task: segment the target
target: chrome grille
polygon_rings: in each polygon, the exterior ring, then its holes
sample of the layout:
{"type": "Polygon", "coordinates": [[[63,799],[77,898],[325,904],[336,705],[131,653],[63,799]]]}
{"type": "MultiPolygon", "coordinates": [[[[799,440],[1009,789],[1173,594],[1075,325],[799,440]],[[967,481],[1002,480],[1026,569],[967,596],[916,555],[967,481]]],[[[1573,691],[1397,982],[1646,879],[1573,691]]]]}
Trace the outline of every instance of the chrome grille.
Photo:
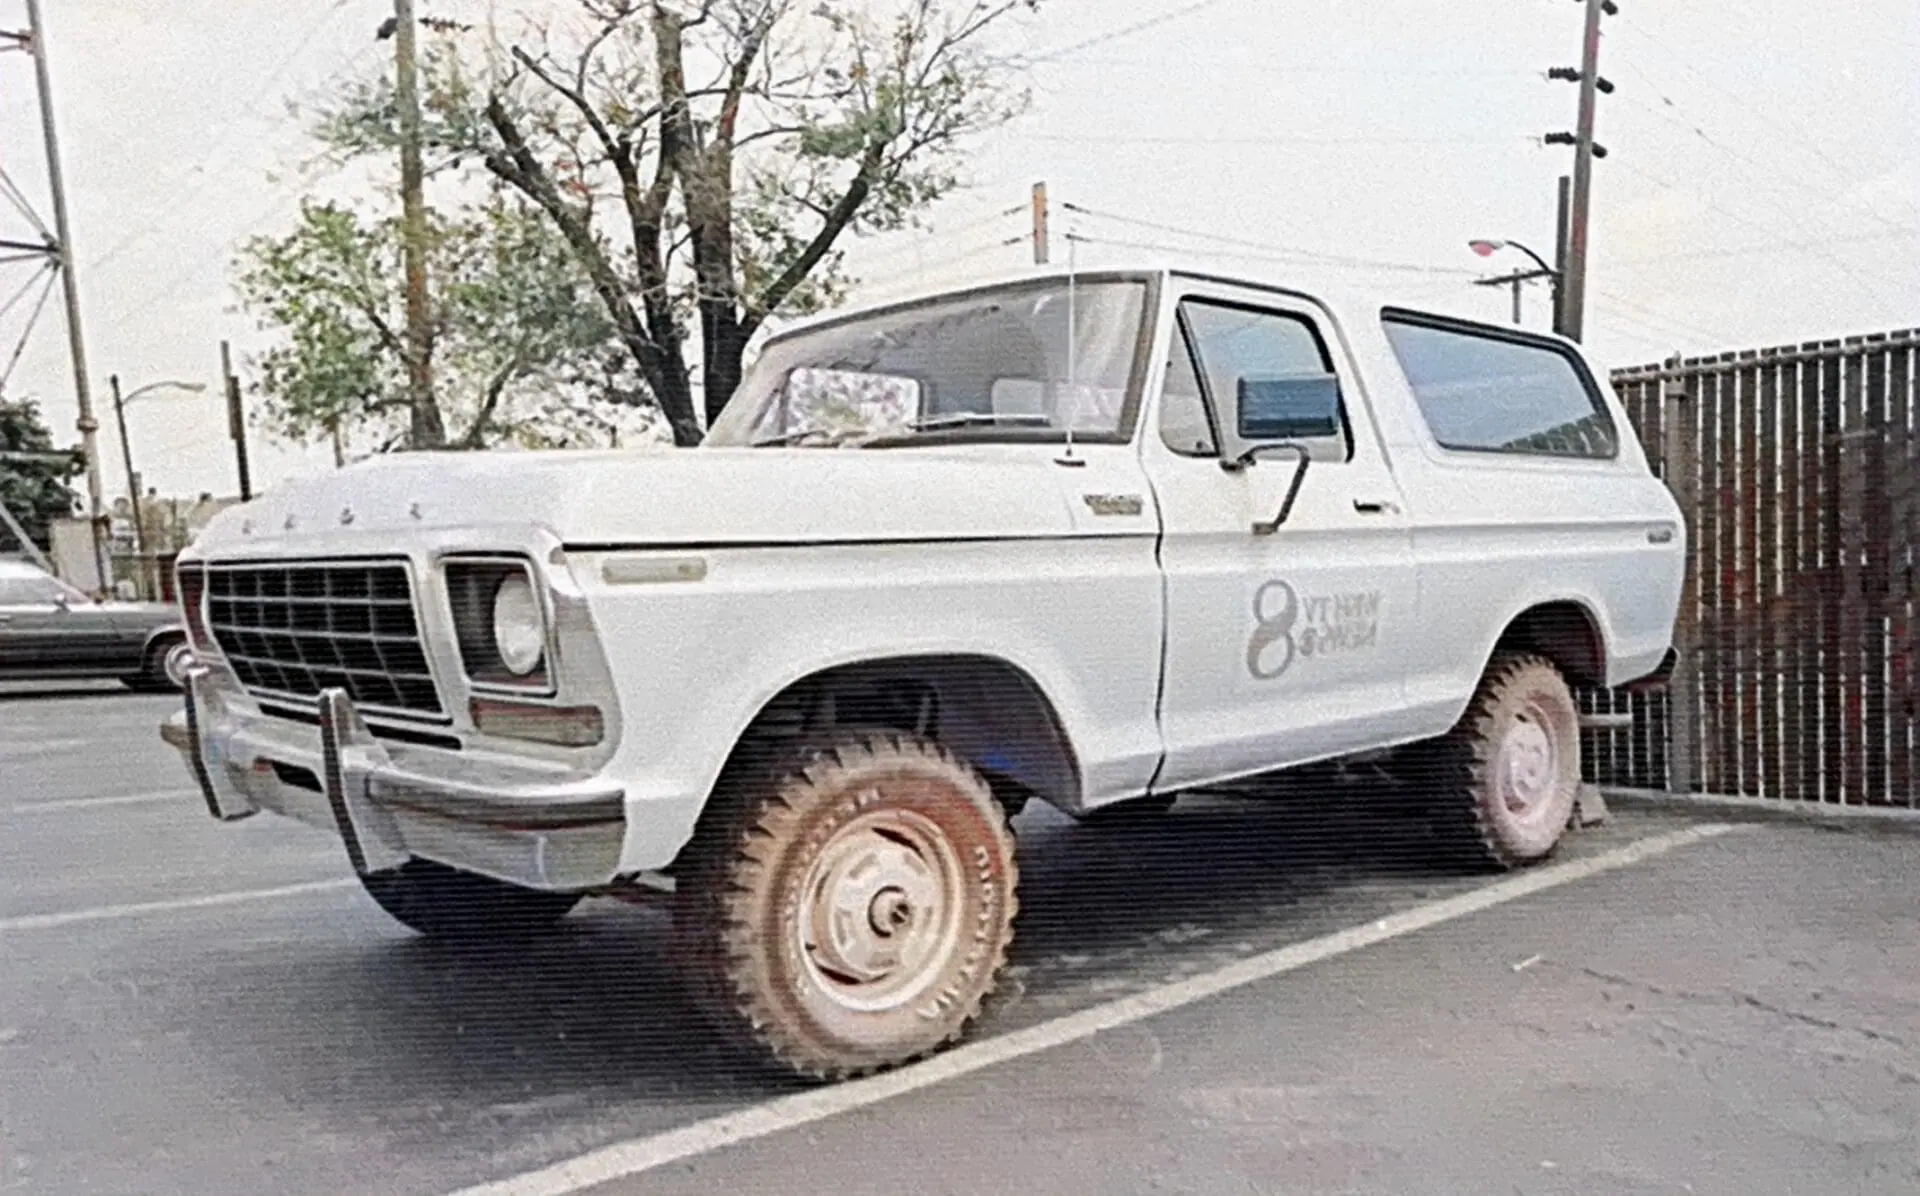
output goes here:
{"type": "Polygon", "coordinates": [[[243,683],[257,695],[314,699],[327,688],[342,688],[361,706],[415,714],[444,715],[418,625],[408,565],[395,561],[357,561],[336,563],[214,564],[207,572],[208,629],[243,683]]]}

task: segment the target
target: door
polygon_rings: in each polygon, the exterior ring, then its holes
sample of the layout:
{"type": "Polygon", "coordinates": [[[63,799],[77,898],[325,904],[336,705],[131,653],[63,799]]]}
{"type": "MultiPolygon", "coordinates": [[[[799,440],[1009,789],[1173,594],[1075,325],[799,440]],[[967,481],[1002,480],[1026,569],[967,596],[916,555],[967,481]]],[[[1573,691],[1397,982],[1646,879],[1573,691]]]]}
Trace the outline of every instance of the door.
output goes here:
{"type": "Polygon", "coordinates": [[[1196,284],[1177,296],[1161,399],[1142,452],[1164,521],[1161,554],[1167,610],[1161,716],[1166,755],[1156,789],[1173,790],[1375,746],[1396,738],[1406,719],[1403,660],[1412,637],[1416,594],[1409,517],[1350,363],[1328,349],[1334,341],[1322,312],[1272,295],[1196,284]],[[1242,381],[1331,374],[1341,381],[1343,431],[1302,445],[1311,459],[1286,522],[1269,535],[1254,529],[1277,515],[1295,477],[1295,461],[1278,454],[1235,469],[1221,459],[1219,433],[1242,381]]]}
{"type": "Polygon", "coordinates": [[[18,675],[109,671],[123,656],[119,633],[112,619],[102,610],[54,578],[36,571],[0,574],[0,672],[18,675]]]}

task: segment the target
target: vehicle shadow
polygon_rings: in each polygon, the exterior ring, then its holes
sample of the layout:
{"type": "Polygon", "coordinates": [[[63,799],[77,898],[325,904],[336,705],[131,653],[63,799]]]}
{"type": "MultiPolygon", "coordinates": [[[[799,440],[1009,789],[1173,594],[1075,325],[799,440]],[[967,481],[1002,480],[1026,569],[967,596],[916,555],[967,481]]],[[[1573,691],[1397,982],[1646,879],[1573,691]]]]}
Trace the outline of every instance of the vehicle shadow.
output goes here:
{"type": "MultiPolygon", "coordinates": [[[[667,956],[667,911],[601,901],[570,918],[561,934],[512,948],[456,949],[402,936],[369,943],[359,916],[320,945],[230,961],[215,999],[231,1063],[305,1107],[323,1101],[343,1120],[364,1117],[369,1098],[390,1111],[389,1132],[416,1115],[423,1135],[439,1132],[451,1109],[466,1117],[547,1117],[620,1103],[622,1133],[652,1132],[796,1086],[722,1052],[685,1002],[667,956]]],[[[1462,883],[1472,879],[1436,856],[1424,829],[1405,816],[1404,797],[1384,788],[1363,787],[1302,800],[1187,799],[1174,812],[1134,824],[1077,825],[1050,809],[1023,814],[1022,926],[1014,961],[1032,995],[1090,1004],[1085,961],[1108,957],[1114,969],[1164,971],[1189,944],[1259,926],[1262,938],[1281,941],[1323,932],[1318,922],[1351,891],[1390,889],[1397,900],[1413,900],[1424,881],[1462,883]]],[[[996,1017],[981,1027],[987,1035],[1012,1024],[996,1017]]]]}

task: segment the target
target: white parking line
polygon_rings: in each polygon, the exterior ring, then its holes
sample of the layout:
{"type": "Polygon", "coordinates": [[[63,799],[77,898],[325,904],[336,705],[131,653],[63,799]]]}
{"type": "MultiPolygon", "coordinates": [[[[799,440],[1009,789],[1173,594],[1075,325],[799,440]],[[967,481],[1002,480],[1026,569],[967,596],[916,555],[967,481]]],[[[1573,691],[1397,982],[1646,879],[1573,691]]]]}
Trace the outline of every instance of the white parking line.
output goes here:
{"type": "Polygon", "coordinates": [[[22,802],[15,803],[0,810],[0,814],[33,814],[163,802],[175,802],[198,797],[198,791],[190,789],[175,789],[162,791],[112,796],[105,796],[22,802]]]}
{"type": "Polygon", "coordinates": [[[11,759],[69,751],[94,746],[91,741],[80,739],[64,739],[15,742],[0,742],[0,759],[11,759]]]}
{"type": "Polygon", "coordinates": [[[271,888],[240,891],[194,897],[107,906],[57,913],[0,918],[0,934],[51,929],[83,923],[120,919],[153,914],[213,908],[353,887],[358,883],[355,879],[347,878],[302,883],[271,888]]]}
{"type": "Polygon", "coordinates": [[[1410,909],[1367,924],[1249,958],[1220,969],[1022,1030],[961,1047],[915,1065],[871,1078],[798,1093],[650,1137],[615,1144],[520,1176],[463,1189],[452,1196],[565,1196],[728,1147],[781,1133],[1111,1030],[1257,982],[1596,875],[1625,868],[1658,855],[1736,830],[1732,825],[1713,824],[1642,840],[1593,858],[1544,867],[1463,894],[1410,909]]]}

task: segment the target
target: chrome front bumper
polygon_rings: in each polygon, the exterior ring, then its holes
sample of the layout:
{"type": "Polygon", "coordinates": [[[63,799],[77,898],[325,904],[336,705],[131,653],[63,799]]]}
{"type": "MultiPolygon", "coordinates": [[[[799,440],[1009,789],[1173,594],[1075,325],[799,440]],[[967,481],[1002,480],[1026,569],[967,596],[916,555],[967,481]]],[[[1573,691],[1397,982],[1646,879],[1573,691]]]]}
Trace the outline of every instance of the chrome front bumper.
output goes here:
{"type": "Polygon", "coordinates": [[[343,690],[327,690],[317,702],[317,727],[266,717],[231,699],[209,668],[195,667],[186,686],[184,709],[161,726],[162,738],[181,751],[214,818],[233,822],[267,809],[338,833],[357,875],[382,872],[417,856],[540,890],[579,891],[606,885],[616,877],[626,828],[624,791],[602,779],[535,763],[387,744],[375,736],[343,690]]]}

